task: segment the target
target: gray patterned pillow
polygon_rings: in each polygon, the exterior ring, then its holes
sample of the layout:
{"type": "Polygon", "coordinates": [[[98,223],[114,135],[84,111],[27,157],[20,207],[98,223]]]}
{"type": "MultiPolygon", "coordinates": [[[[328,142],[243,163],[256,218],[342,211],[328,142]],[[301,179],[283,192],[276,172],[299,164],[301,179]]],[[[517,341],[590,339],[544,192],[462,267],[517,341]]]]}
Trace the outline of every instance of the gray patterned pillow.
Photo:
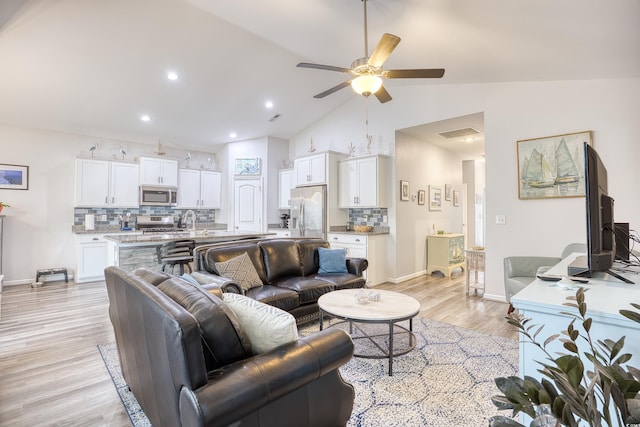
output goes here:
{"type": "Polygon", "coordinates": [[[246,291],[252,288],[262,286],[263,284],[251,260],[246,252],[243,254],[223,262],[216,262],[215,265],[218,271],[223,277],[231,279],[237,282],[245,292],[246,291]]]}

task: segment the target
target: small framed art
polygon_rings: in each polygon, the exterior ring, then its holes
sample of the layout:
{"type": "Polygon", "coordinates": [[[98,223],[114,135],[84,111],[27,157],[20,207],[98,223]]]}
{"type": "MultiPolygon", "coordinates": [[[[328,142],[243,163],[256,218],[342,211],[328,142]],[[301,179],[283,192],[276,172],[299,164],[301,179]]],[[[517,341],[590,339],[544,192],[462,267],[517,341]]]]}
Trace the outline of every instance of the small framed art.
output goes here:
{"type": "Polygon", "coordinates": [[[455,190],[454,192],[453,190],[453,206],[459,206],[459,191],[455,190]]]}
{"type": "Polygon", "coordinates": [[[442,188],[434,186],[429,186],[429,211],[438,211],[442,210],[442,188]]]}
{"type": "Polygon", "coordinates": [[[257,158],[235,158],[235,175],[251,175],[253,176],[261,174],[260,162],[260,158],[256,157],[257,158]]]}
{"type": "Polygon", "coordinates": [[[450,201],[452,196],[451,192],[452,190],[452,186],[449,184],[445,184],[445,199],[446,201],[450,201]]]}
{"type": "Polygon", "coordinates": [[[425,200],[426,194],[425,190],[419,190],[418,193],[418,205],[423,205],[425,204],[425,200]]]}
{"type": "Polygon", "coordinates": [[[0,189],[28,190],[29,178],[29,167],[27,166],[4,164],[0,164],[0,189]]]}
{"type": "Polygon", "coordinates": [[[409,194],[409,181],[404,180],[400,180],[400,200],[403,201],[409,201],[410,197],[409,194]]]}

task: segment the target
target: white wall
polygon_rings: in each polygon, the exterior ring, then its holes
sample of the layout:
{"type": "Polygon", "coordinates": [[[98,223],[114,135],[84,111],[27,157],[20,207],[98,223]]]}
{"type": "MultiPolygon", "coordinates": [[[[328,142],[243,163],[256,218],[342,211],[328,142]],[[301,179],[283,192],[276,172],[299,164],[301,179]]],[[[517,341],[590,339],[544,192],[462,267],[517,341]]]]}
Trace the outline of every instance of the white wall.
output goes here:
{"type": "MultiPolygon", "coordinates": [[[[609,192],[617,200],[615,213],[617,222],[631,222],[631,229],[637,229],[640,222],[640,200],[635,186],[640,180],[640,147],[635,137],[640,131],[637,113],[640,109],[640,78],[630,79],[548,82],[531,82],[455,85],[439,84],[389,86],[394,101],[381,105],[374,99],[369,100],[369,125],[380,152],[394,153],[395,148],[395,130],[479,112],[484,112],[486,155],[486,204],[487,222],[486,239],[487,257],[485,298],[504,299],[502,261],[504,257],[517,254],[557,255],[568,242],[585,241],[584,199],[518,200],[517,188],[516,140],[590,130],[594,131],[594,145],[609,171],[609,192]],[[495,225],[496,214],[506,215],[507,225],[495,225]]],[[[293,156],[304,153],[311,137],[318,151],[329,149],[344,151],[350,140],[358,141],[363,133],[364,99],[354,96],[350,102],[292,139],[290,149],[293,156]]],[[[391,220],[398,201],[396,189],[394,203],[389,209],[390,226],[395,228],[402,218],[391,220]]],[[[406,247],[398,236],[395,259],[402,259],[406,247]]],[[[397,267],[389,269],[398,277],[405,269],[397,267]]],[[[393,175],[394,183],[400,178],[396,169],[393,175]]]]}

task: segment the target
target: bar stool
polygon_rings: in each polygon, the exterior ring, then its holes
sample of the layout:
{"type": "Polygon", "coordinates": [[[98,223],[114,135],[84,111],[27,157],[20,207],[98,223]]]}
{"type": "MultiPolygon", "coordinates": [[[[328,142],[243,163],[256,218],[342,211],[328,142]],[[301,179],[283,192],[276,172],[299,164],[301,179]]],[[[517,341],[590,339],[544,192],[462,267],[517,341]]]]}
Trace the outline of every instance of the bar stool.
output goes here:
{"type": "Polygon", "coordinates": [[[158,263],[162,265],[162,270],[164,273],[166,266],[171,266],[171,273],[173,274],[174,267],[178,264],[180,271],[180,275],[184,275],[185,265],[190,273],[192,270],[190,264],[193,260],[193,251],[195,247],[195,240],[175,240],[163,244],[157,247],[156,248],[158,263]]]}

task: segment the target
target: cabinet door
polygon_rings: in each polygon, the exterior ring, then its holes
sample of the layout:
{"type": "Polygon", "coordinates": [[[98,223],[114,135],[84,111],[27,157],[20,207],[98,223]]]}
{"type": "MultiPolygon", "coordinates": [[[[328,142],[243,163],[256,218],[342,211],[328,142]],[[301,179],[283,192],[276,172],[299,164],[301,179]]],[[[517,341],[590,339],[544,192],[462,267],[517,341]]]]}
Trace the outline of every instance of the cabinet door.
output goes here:
{"type": "Polygon", "coordinates": [[[161,164],[160,159],[140,157],[140,174],[139,181],[141,185],[156,185],[160,184],[161,168],[161,164]]]}
{"type": "Polygon", "coordinates": [[[160,159],[160,184],[174,187],[178,185],[178,163],[176,160],[164,159],[160,159]]]}
{"type": "Polygon", "coordinates": [[[85,159],[76,159],[76,206],[102,207],[107,206],[109,194],[109,162],[105,161],[85,159]]]}
{"type": "Polygon", "coordinates": [[[310,178],[310,161],[309,157],[299,158],[294,160],[294,164],[295,184],[296,186],[301,185],[308,185],[310,178]]]}
{"type": "Polygon", "coordinates": [[[108,244],[102,235],[83,235],[78,239],[76,248],[77,252],[77,272],[75,280],[79,283],[94,280],[104,280],[104,270],[108,262],[107,250],[108,244]]]}
{"type": "Polygon", "coordinates": [[[291,205],[291,189],[294,187],[293,182],[293,170],[280,170],[279,173],[279,209],[290,209],[291,205]]]}
{"type": "Polygon", "coordinates": [[[309,157],[309,162],[310,172],[309,170],[310,179],[309,184],[322,184],[326,183],[326,169],[325,154],[318,154],[309,157]]]}
{"type": "Polygon", "coordinates": [[[134,164],[118,163],[111,162],[110,167],[110,190],[109,205],[112,207],[126,207],[137,208],[139,205],[138,174],[139,176],[138,166],[134,164]]]}
{"type": "Polygon", "coordinates": [[[221,209],[221,172],[205,171],[201,171],[200,182],[200,208],[221,209]]]}
{"type": "Polygon", "coordinates": [[[375,207],[379,206],[378,201],[378,176],[377,159],[373,157],[358,160],[357,175],[357,184],[352,186],[357,189],[358,199],[357,199],[359,207],[375,207]]]}
{"type": "Polygon", "coordinates": [[[357,167],[357,161],[353,160],[343,161],[339,163],[339,208],[345,208],[356,207],[357,205],[358,190],[357,167]]]}
{"type": "Polygon", "coordinates": [[[199,207],[201,189],[200,182],[200,171],[188,169],[179,169],[179,185],[178,198],[177,202],[179,207],[184,208],[195,208],[199,207]]]}

